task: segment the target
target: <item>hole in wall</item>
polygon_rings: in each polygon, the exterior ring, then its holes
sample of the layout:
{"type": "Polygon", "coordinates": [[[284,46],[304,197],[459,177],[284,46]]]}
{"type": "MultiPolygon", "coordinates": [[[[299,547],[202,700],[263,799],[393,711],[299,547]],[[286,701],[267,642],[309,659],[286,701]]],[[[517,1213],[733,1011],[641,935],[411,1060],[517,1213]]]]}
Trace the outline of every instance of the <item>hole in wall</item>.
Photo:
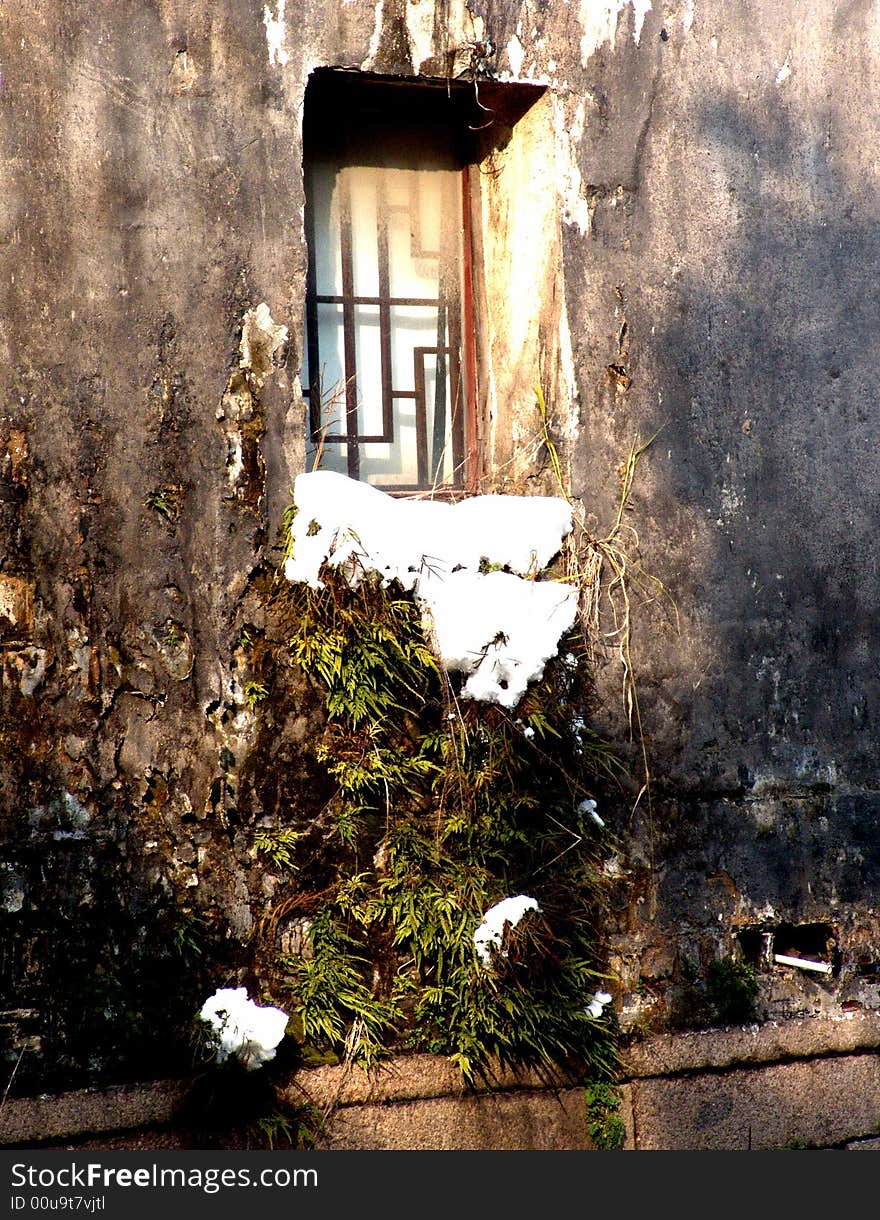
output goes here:
{"type": "Polygon", "coordinates": [[[782,922],[774,925],[761,925],[743,929],[738,933],[737,940],[743,960],[754,967],[765,970],[784,964],[777,961],[778,956],[830,966],[833,973],[837,973],[839,966],[839,956],[836,950],[836,935],[831,923],[817,922],[798,924],[782,922]]]}

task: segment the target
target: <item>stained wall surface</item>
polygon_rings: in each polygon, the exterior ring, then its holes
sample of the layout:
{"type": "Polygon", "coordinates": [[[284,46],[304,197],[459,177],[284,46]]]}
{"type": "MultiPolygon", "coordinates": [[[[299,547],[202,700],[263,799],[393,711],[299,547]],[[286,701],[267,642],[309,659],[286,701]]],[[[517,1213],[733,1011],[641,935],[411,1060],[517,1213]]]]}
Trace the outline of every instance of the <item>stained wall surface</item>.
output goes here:
{"type": "Polygon", "coordinates": [[[299,390],[305,272],[300,127],[306,79],[318,67],[545,86],[486,188],[482,239],[490,257],[481,291],[498,325],[483,336],[485,484],[554,490],[534,415],[533,377],[549,388],[552,428],[572,486],[601,535],[615,520],[621,461],[649,438],[625,516],[627,545],[661,584],[633,585],[633,661],[653,789],[636,803],[644,759],[628,737],[613,646],[600,666],[601,728],[623,745],[633,779],[608,816],[620,843],[610,937],[621,1021],[634,1030],[711,1020],[708,963],[735,950],[742,929],[824,946],[832,975],[767,965],[758,1014],[791,1017],[878,1006],[876,716],[876,433],[877,121],[873,100],[880,36],[874,5],[693,0],[472,1],[172,0],[4,3],[0,18],[0,662],[0,986],[0,1028],[22,1089],[170,1071],[160,1033],[191,1011],[207,979],[240,981],[279,880],[253,857],[253,826],[321,796],[300,749],[316,709],[302,690],[270,712],[250,705],[244,628],[262,626],[260,593],[278,557],[278,524],[303,458],[304,407],[299,390]]]}

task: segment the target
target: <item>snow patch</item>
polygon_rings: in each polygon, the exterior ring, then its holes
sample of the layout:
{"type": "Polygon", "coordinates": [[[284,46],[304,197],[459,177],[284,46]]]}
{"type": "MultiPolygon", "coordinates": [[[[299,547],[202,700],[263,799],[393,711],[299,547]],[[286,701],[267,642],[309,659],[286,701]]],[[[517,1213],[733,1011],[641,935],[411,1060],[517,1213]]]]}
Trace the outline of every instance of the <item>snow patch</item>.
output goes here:
{"type": "Polygon", "coordinates": [[[528,581],[504,571],[485,573],[463,571],[451,573],[447,579],[428,581],[426,608],[431,637],[446,669],[469,675],[463,687],[462,696],[511,708],[516,705],[530,682],[541,678],[546,660],[556,652],[560,636],[574,625],[579,592],[571,586],[548,581],[528,581]]]}
{"type": "Polygon", "coordinates": [[[254,1070],[274,1058],[277,1046],[283,1038],[289,1015],[274,1007],[260,1007],[249,999],[245,988],[218,990],[202,1005],[199,1016],[211,1025],[215,1035],[218,1062],[224,1062],[231,1056],[236,1056],[247,1070],[254,1070]]]}
{"type": "Polygon", "coordinates": [[[573,626],[577,613],[578,589],[566,583],[533,579],[558,552],[573,523],[569,503],[558,497],[485,495],[455,503],[396,499],[375,488],[332,471],[318,471],[298,476],[293,489],[297,511],[292,530],[292,553],[285,565],[286,578],[320,589],[322,565],[340,569],[350,585],[356,586],[365,572],[379,573],[384,584],[395,581],[414,594],[423,611],[426,629],[446,670],[467,676],[462,696],[514,708],[530,682],[541,678],[547,660],[556,653],[560,637],[573,626]]]}
{"type": "Polygon", "coordinates": [[[603,1010],[612,1000],[611,994],[603,991],[599,991],[588,998],[588,1003],[585,1012],[594,1019],[598,1019],[602,1016],[603,1010]]]}
{"type": "Polygon", "coordinates": [[[474,933],[474,943],[477,954],[484,966],[491,967],[493,953],[497,952],[502,956],[506,956],[506,952],[503,948],[503,936],[506,925],[515,927],[529,909],[540,912],[540,907],[534,898],[524,895],[505,898],[485,912],[481,922],[474,933]]]}
{"type": "Polygon", "coordinates": [[[578,811],[589,816],[594,823],[600,828],[604,828],[605,823],[597,811],[597,802],[593,799],[582,800],[578,807],[578,811]]]}

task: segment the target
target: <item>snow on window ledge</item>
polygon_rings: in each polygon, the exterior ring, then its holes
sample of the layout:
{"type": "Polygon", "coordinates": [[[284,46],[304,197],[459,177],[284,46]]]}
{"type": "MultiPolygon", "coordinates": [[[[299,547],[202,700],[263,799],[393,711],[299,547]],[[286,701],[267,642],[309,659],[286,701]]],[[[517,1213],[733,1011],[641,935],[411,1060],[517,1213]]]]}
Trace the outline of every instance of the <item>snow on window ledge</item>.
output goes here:
{"type": "Polygon", "coordinates": [[[298,475],[294,487],[295,516],[292,528],[292,554],[284,566],[287,579],[321,588],[320,569],[325,563],[340,570],[353,587],[365,572],[378,573],[385,584],[395,581],[414,594],[424,613],[427,630],[445,670],[465,675],[462,696],[514,709],[530,683],[541,678],[547,660],[556,653],[562,635],[573,626],[577,612],[578,588],[570,584],[535,579],[558,552],[572,525],[571,506],[560,497],[485,495],[453,503],[396,499],[376,488],[331,471],[319,471],[298,475]]]}

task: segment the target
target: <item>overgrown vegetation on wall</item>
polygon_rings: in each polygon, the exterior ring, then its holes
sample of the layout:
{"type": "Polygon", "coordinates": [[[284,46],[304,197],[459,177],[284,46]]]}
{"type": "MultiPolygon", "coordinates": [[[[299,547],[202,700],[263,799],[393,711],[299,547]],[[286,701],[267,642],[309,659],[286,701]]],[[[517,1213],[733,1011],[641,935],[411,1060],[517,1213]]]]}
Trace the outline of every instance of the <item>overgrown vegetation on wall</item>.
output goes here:
{"type": "Polygon", "coordinates": [[[258,849],[275,855],[275,865],[295,869],[296,899],[275,909],[280,923],[295,913],[296,947],[282,956],[278,999],[290,1012],[307,1060],[346,1060],[369,1066],[393,1049],[407,1048],[449,1055],[468,1079],[490,1074],[495,1065],[534,1068],[552,1078],[609,1080],[615,1068],[614,1017],[591,1001],[602,985],[603,830],[592,812],[614,769],[613,757],[583,719],[593,697],[583,638],[575,630],[514,711],[457,697],[422,633],[421,612],[408,594],[367,577],[352,589],[338,573],[327,572],[324,589],[277,580],[272,599],[277,635],[292,662],[322,694],[327,721],[308,745],[335,785],[319,820],[321,836],[299,849],[294,831],[264,833],[258,849]],[[531,894],[540,908],[506,930],[502,948],[486,966],[475,951],[474,934],[486,910],[508,895],[531,894]]]}

